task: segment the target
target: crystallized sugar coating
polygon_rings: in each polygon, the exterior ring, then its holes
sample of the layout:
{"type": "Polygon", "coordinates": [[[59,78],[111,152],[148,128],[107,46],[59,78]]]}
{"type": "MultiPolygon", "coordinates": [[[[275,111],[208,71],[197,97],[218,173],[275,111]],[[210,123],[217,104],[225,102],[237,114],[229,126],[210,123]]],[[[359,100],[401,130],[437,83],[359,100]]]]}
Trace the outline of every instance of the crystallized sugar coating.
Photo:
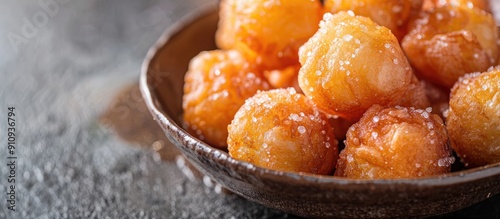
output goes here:
{"type": "Polygon", "coordinates": [[[407,178],[421,177],[441,174],[449,172],[454,159],[451,148],[448,144],[448,138],[445,127],[440,117],[430,113],[426,110],[404,107],[396,107],[386,108],[376,105],[366,112],[362,118],[349,129],[345,142],[346,148],[341,152],[334,175],[358,179],[374,179],[407,178]]]}
{"type": "Polygon", "coordinates": [[[450,140],[453,148],[461,158],[462,162],[468,167],[475,167],[493,163],[500,162],[500,68],[492,68],[483,74],[478,73],[468,74],[461,78],[452,89],[450,100],[450,106],[447,117],[447,128],[450,136],[450,140]]]}
{"type": "Polygon", "coordinates": [[[336,115],[353,120],[359,119],[364,112],[374,104],[386,105],[394,105],[399,102],[407,90],[412,80],[413,74],[410,66],[396,39],[389,29],[374,23],[368,18],[351,15],[347,12],[340,12],[334,15],[326,13],[318,31],[299,49],[299,60],[302,65],[298,75],[299,84],[305,95],[311,99],[318,108],[330,114],[336,115]]]}
{"type": "Polygon", "coordinates": [[[317,110],[303,94],[298,93],[292,88],[259,92],[245,101],[244,105],[239,109],[228,128],[228,149],[230,156],[236,159],[252,163],[259,166],[282,171],[304,172],[318,174],[330,174],[334,167],[338,158],[338,143],[335,137],[333,128],[329,125],[327,116],[317,110]]]}
{"type": "Polygon", "coordinates": [[[256,65],[246,60],[236,51],[224,51],[216,50],[214,51],[202,52],[192,59],[185,77],[183,104],[183,108],[184,112],[183,117],[187,127],[195,136],[215,147],[224,148],[227,146],[227,126],[231,121],[233,116],[246,99],[252,96],[259,90],[267,90],[270,88],[263,76],[255,66],[256,65]]]}

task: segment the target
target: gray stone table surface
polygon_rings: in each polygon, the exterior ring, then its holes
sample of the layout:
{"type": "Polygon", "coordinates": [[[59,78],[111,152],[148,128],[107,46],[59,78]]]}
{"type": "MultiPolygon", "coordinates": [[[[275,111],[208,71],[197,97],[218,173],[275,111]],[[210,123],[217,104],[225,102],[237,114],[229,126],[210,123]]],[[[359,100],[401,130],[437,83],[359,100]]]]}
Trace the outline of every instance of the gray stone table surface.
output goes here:
{"type": "MultiPolygon", "coordinates": [[[[185,14],[208,1],[200,0],[79,0],[0,0],[0,162],[0,218],[294,218],[294,216],[250,202],[233,194],[221,192],[208,181],[193,177],[187,170],[177,168],[183,160],[167,158],[150,148],[138,147],[136,143],[118,135],[111,127],[102,122],[102,117],[124,89],[132,87],[133,92],[127,98],[140,102],[136,86],[142,61],[148,49],[166,28],[185,14]],[[11,119],[15,119],[15,158],[8,158],[8,117],[9,107],[14,107],[11,119]],[[8,193],[12,193],[9,185],[15,185],[15,212],[8,209],[8,193]],[[15,160],[15,183],[11,183],[10,166],[6,164],[15,160]]],[[[500,197],[497,195],[472,207],[440,217],[450,218],[455,216],[500,218],[500,197]]],[[[124,124],[135,124],[129,114],[121,112],[119,120],[124,124]]],[[[154,141],[161,146],[163,141],[154,141]]]]}

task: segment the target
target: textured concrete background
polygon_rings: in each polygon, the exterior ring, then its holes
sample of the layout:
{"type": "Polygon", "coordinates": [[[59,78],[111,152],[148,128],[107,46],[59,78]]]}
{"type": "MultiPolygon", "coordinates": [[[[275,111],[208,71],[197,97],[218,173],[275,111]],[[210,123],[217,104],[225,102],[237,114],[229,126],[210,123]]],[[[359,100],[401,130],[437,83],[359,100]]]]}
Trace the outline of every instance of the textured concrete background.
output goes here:
{"type": "MultiPolygon", "coordinates": [[[[190,177],[179,170],[174,159],[169,158],[118,137],[115,131],[102,124],[100,118],[123,90],[137,83],[141,63],[149,47],[159,36],[164,29],[194,8],[207,2],[202,0],[175,1],[163,0],[50,0],[2,0],[0,10],[0,180],[0,218],[289,218],[293,216],[250,202],[235,195],[216,192],[210,182],[190,177]],[[9,171],[7,164],[7,107],[15,107],[16,131],[16,213],[7,209],[6,197],[9,171]]],[[[500,196],[498,195],[477,205],[443,217],[464,216],[469,217],[483,216],[500,218],[500,196]]],[[[121,121],[134,121],[129,113],[115,109],[121,121]]],[[[138,92],[131,92],[126,100],[139,101],[138,92]]]]}

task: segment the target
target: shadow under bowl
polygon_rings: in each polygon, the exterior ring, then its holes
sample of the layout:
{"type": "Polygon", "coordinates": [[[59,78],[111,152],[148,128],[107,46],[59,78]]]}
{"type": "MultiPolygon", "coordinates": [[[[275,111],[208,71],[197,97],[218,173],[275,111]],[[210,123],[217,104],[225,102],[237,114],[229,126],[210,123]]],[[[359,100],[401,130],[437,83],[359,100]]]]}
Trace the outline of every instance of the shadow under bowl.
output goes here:
{"type": "Polygon", "coordinates": [[[143,64],[140,81],[142,95],[151,114],[164,131],[169,140],[200,170],[231,191],[243,197],[266,206],[304,217],[372,218],[376,217],[419,217],[437,215],[461,209],[486,199],[500,192],[500,164],[491,165],[433,177],[414,179],[372,180],[356,180],[337,177],[275,171],[259,167],[233,159],[226,152],[216,149],[194,137],[182,128],[182,101],[184,78],[190,59],[202,51],[216,49],[214,38],[218,20],[217,8],[215,4],[210,4],[194,12],[166,30],[158,41],[150,50],[143,64]]]}

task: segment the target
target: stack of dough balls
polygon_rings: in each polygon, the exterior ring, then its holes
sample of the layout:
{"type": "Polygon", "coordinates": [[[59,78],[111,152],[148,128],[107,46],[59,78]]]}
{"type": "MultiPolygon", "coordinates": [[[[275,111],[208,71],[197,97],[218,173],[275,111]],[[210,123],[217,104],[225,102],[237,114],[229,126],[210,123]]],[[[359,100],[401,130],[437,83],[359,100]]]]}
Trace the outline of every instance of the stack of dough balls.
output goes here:
{"type": "Polygon", "coordinates": [[[216,38],[217,50],[202,52],[192,59],[185,77],[183,104],[185,127],[191,134],[210,145],[226,151],[235,159],[273,170],[328,175],[358,179],[386,179],[423,177],[449,173],[455,160],[454,151],[465,167],[474,167],[500,162],[500,69],[491,67],[498,63],[498,32],[486,0],[388,0],[325,0],[323,5],[320,0],[220,0],[220,18],[216,38]]]}

